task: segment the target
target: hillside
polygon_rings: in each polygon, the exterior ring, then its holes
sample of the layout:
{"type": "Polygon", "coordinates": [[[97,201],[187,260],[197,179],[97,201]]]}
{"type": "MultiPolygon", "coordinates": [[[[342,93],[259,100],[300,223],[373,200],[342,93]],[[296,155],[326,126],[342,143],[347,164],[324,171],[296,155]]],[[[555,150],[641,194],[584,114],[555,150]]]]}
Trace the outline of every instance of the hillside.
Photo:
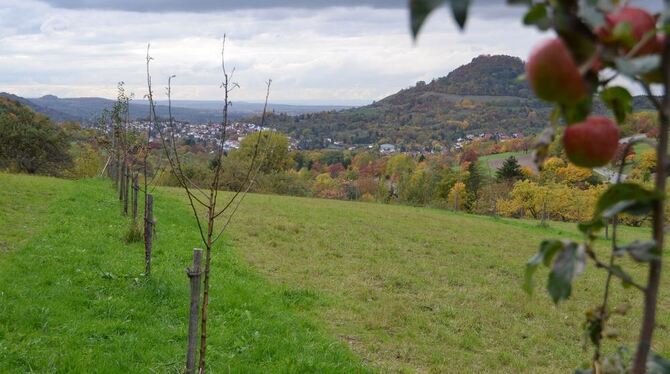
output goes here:
{"type": "MultiPolygon", "coordinates": [[[[351,145],[378,143],[394,143],[409,149],[419,150],[436,142],[449,144],[468,134],[493,133],[532,135],[542,130],[547,125],[552,106],[534,98],[526,82],[518,79],[524,71],[524,62],[515,56],[484,55],[474,58],[470,63],[456,69],[447,75],[429,82],[419,82],[414,86],[399,91],[370,105],[337,112],[333,111],[295,116],[275,115],[270,120],[279,129],[299,139],[304,148],[319,148],[327,145],[324,139],[329,138],[351,145]]],[[[637,110],[652,108],[643,97],[637,97],[634,104],[637,110]]],[[[605,109],[601,103],[595,103],[596,113],[605,113],[605,109]]]]}
{"type": "Polygon", "coordinates": [[[28,99],[15,95],[3,92],[0,92],[0,98],[8,99],[19,103],[30,108],[35,112],[40,113],[48,117],[52,120],[57,122],[72,121],[79,121],[79,117],[68,114],[58,109],[53,108],[40,105],[28,99]]]}
{"type": "MultiPolygon", "coordinates": [[[[554,223],[543,229],[534,222],[492,218],[412,207],[251,194],[243,203],[222,248],[214,254],[210,324],[210,372],[421,372],[564,373],[588,363],[589,354],[581,349],[583,312],[601,295],[604,273],[590,267],[577,280],[573,298],[555,308],[544,291],[529,299],[520,288],[524,264],[544,238],[579,237],[574,224],[554,223]]],[[[191,249],[200,243],[183,195],[177,189],[156,190],[158,227],[152,279],[141,277],[143,254],[140,243],[126,244],[121,239],[128,224],[119,214],[117,199],[108,180],[74,181],[0,174],[0,372],[180,372],[185,344],[188,283],[183,270],[190,261],[191,249]]],[[[637,291],[621,288],[617,282],[612,305],[627,301],[633,306],[629,315],[614,322],[624,341],[634,340],[641,301],[637,291]]],[[[670,276],[664,274],[654,350],[667,356],[670,352],[670,276]]],[[[620,235],[625,242],[647,234],[646,229],[621,228],[620,235]]],[[[604,349],[609,352],[620,343],[608,339],[604,349]]],[[[599,239],[596,250],[605,252],[607,243],[599,239]]],[[[632,276],[640,277],[644,269],[633,267],[632,276]]]]}

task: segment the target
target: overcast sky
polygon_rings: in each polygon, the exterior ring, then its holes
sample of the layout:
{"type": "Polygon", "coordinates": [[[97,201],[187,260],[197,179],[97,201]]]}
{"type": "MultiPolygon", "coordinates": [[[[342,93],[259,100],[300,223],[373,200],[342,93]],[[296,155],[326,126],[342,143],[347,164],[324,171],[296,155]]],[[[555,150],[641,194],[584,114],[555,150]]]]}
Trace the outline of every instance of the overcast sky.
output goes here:
{"type": "Polygon", "coordinates": [[[175,98],[216,100],[221,97],[220,47],[223,34],[228,34],[227,65],[236,68],[235,80],[241,85],[233,99],[247,101],[262,101],[265,79],[273,78],[271,102],[302,103],[362,104],[381,98],[418,81],[442,76],[480,54],[508,54],[525,58],[534,44],[546,36],[521,25],[519,18],[522,8],[506,8],[503,1],[476,1],[464,34],[456,29],[446,8],[439,11],[431,17],[417,43],[413,43],[408,28],[408,14],[405,0],[304,0],[282,1],[256,0],[0,0],[0,90],[31,97],[53,94],[63,97],[87,96],[114,97],[117,81],[124,81],[138,99],[146,93],[145,56],[147,43],[151,41],[152,72],[155,89],[162,95],[169,75],[176,74],[173,91],[175,98]]]}

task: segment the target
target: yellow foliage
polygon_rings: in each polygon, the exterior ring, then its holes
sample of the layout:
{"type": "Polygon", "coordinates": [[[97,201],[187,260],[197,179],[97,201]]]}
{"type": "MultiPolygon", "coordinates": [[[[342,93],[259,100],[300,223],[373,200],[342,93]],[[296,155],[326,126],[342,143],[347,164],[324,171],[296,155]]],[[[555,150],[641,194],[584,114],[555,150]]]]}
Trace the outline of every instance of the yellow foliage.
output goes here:
{"type": "Polygon", "coordinates": [[[525,178],[530,178],[534,173],[533,169],[527,166],[522,166],[520,169],[525,178]]]}
{"type": "Polygon", "coordinates": [[[457,182],[451,189],[448,195],[448,201],[450,206],[459,211],[461,207],[466,198],[466,185],[462,182],[457,182]]]}
{"type": "Polygon", "coordinates": [[[607,189],[606,185],[591,186],[584,190],[563,184],[540,185],[534,181],[525,180],[515,183],[509,199],[498,199],[497,204],[498,212],[505,216],[530,218],[539,219],[543,217],[556,220],[585,221],[591,219],[597,199],[607,189]]]}
{"type": "Polygon", "coordinates": [[[560,168],[564,167],[566,163],[565,164],[564,160],[558,157],[551,157],[546,160],[545,161],[543,165],[543,172],[550,172],[555,174],[559,168],[560,168]]]}
{"type": "Polygon", "coordinates": [[[656,158],[657,158],[655,150],[649,150],[642,153],[639,158],[638,164],[638,168],[644,171],[653,171],[656,167],[656,158]]]}
{"type": "Polygon", "coordinates": [[[361,196],[360,200],[363,201],[367,202],[371,202],[375,201],[375,199],[373,195],[367,192],[361,196]]]}
{"type": "Polygon", "coordinates": [[[561,177],[565,181],[568,183],[573,184],[586,180],[592,176],[592,170],[588,168],[579,167],[569,162],[565,167],[557,168],[557,175],[561,177]]]}
{"type": "Polygon", "coordinates": [[[463,99],[460,103],[461,108],[468,109],[473,109],[477,106],[475,104],[472,100],[465,98],[467,99],[463,99]]]}
{"type": "Polygon", "coordinates": [[[70,178],[77,179],[94,177],[98,175],[103,165],[102,156],[93,147],[88,144],[84,144],[84,145],[76,148],[74,159],[74,164],[72,168],[65,171],[63,176],[70,178]]]}

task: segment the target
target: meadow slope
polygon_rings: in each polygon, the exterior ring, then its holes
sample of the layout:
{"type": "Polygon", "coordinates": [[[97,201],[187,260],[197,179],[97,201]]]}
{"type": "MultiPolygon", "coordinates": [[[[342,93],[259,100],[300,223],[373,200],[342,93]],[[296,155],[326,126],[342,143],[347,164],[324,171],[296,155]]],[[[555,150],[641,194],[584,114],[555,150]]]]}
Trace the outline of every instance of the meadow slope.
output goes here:
{"type": "MultiPolygon", "coordinates": [[[[521,289],[525,262],[537,251],[541,240],[549,238],[581,238],[574,223],[551,222],[547,228],[539,227],[537,222],[480,216],[416,207],[264,195],[248,195],[231,229],[230,238],[234,251],[275,284],[310,291],[315,295],[316,306],[304,312],[311,320],[325,323],[330,333],[344,341],[371,366],[386,372],[426,372],[565,373],[588,364],[591,353],[583,351],[582,325],[585,311],[601,300],[605,274],[590,265],[576,281],[572,300],[555,307],[546,293],[546,268],[537,273],[537,294],[531,299],[521,289]]],[[[623,340],[609,342],[607,348],[610,352],[623,342],[632,342],[637,335],[641,300],[636,290],[624,288],[616,281],[613,305],[628,302],[633,308],[628,316],[612,320],[623,340]]],[[[667,270],[664,275],[655,350],[670,356],[670,279],[667,270]]],[[[618,236],[623,242],[648,236],[648,230],[623,227],[618,236]]],[[[627,261],[620,261],[640,281],[644,280],[643,269],[627,261]]],[[[607,242],[603,239],[598,242],[598,251],[607,256],[607,242]]]]}
{"type": "MultiPolygon", "coordinates": [[[[151,279],[143,278],[143,243],[125,244],[122,238],[129,223],[120,216],[119,204],[110,183],[102,180],[73,181],[0,174],[0,343],[0,373],[36,372],[41,373],[179,373],[183,371],[188,303],[188,281],[184,270],[198,241],[186,206],[159,193],[156,199],[156,216],[159,221],[151,279]]],[[[221,251],[213,260],[215,269],[211,302],[208,371],[212,373],[335,373],[368,371],[344,344],[325,334],[323,329],[298,314],[302,292],[289,288],[272,286],[228,251],[221,251]]]]}
{"type": "MultiPolygon", "coordinates": [[[[542,289],[531,299],[520,289],[523,266],[543,238],[578,237],[573,224],[553,223],[543,229],[534,222],[474,216],[424,208],[249,194],[214,258],[209,365],[212,372],[437,372],[565,373],[588,362],[589,353],[582,351],[582,313],[600,296],[604,274],[590,266],[576,282],[573,299],[555,308],[542,289]]],[[[126,244],[121,240],[129,222],[122,218],[109,181],[100,180],[72,181],[0,174],[0,372],[178,372],[182,367],[186,323],[187,282],[184,269],[190,261],[191,248],[199,245],[195,225],[180,189],[159,189],[156,196],[158,228],[152,278],[142,277],[142,244],[126,244]]],[[[626,343],[637,335],[640,298],[633,290],[621,288],[617,282],[614,303],[629,302],[634,307],[628,316],[613,320],[626,343]]],[[[665,274],[654,350],[670,356],[670,278],[665,274]]],[[[646,235],[647,230],[624,228],[621,234],[623,241],[646,235]]],[[[544,269],[538,273],[541,288],[547,273],[544,269]]],[[[638,278],[643,274],[638,268],[631,272],[638,278]]],[[[613,341],[606,347],[611,350],[620,343],[613,341]]]]}

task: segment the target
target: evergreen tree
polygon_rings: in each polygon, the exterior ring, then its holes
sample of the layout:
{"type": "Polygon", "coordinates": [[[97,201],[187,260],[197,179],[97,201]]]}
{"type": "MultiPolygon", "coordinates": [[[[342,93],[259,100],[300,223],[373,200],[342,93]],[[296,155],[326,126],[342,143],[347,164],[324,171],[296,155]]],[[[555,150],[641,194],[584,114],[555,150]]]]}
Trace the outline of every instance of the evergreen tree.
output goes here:
{"type": "Polygon", "coordinates": [[[468,167],[468,175],[465,181],[466,193],[466,200],[464,203],[464,207],[469,211],[471,210],[475,203],[477,199],[482,180],[482,177],[479,170],[476,162],[471,162],[468,167]]]}
{"type": "Polygon", "coordinates": [[[523,173],[517,159],[513,156],[509,156],[504,162],[501,168],[496,172],[496,176],[498,181],[505,181],[512,182],[519,179],[523,178],[523,173]]]}

